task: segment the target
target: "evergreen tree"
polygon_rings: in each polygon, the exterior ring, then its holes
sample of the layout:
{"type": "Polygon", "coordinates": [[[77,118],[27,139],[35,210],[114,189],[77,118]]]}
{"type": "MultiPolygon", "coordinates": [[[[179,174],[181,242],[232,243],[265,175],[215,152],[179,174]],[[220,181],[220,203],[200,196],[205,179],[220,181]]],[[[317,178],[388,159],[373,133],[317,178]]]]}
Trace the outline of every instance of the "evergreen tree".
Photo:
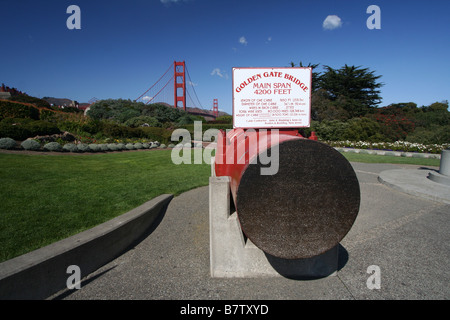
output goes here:
{"type": "Polygon", "coordinates": [[[363,116],[368,113],[371,109],[375,107],[381,102],[380,91],[378,90],[383,84],[376,81],[381,77],[374,74],[374,71],[370,71],[366,68],[345,65],[345,66],[339,69],[334,69],[329,66],[324,66],[325,72],[320,75],[318,81],[317,89],[323,89],[326,93],[326,97],[338,107],[341,107],[348,112],[350,118],[359,116],[363,116]]]}

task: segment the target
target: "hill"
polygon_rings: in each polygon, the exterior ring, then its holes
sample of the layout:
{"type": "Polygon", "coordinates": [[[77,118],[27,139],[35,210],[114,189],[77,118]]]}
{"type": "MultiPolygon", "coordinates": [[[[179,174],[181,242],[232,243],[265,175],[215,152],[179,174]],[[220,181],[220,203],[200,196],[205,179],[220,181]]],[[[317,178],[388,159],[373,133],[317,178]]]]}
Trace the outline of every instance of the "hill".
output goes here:
{"type": "Polygon", "coordinates": [[[45,97],[44,96],[43,100],[47,101],[50,105],[59,106],[75,107],[77,103],[76,101],[65,98],[64,98],[45,97]]]}

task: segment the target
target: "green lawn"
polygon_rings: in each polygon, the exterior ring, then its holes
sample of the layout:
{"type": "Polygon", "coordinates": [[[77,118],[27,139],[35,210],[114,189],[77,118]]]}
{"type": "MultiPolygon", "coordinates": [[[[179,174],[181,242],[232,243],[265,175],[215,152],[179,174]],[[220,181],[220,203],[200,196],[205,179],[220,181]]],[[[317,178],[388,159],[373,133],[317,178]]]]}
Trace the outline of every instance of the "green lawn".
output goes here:
{"type": "Polygon", "coordinates": [[[435,166],[439,167],[440,163],[440,159],[433,159],[414,157],[406,157],[388,156],[378,155],[362,154],[343,152],[344,157],[351,162],[377,163],[407,164],[429,166],[435,166]]]}
{"type": "Polygon", "coordinates": [[[171,160],[171,150],[154,150],[150,151],[91,155],[53,155],[49,156],[0,154],[0,193],[3,197],[0,206],[0,261],[10,259],[93,227],[128,211],[161,194],[172,194],[176,195],[196,187],[207,185],[211,167],[207,165],[174,165],[171,160]]]}

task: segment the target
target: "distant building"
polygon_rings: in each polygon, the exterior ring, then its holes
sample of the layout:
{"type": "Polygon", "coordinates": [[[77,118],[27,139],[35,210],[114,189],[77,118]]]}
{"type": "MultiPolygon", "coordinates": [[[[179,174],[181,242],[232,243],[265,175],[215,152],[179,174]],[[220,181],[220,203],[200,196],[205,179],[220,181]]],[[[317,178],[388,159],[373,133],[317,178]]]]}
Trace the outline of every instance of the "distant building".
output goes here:
{"type": "Polygon", "coordinates": [[[0,99],[7,100],[11,97],[11,94],[8,92],[6,92],[0,91],[0,99]]]}
{"type": "Polygon", "coordinates": [[[19,95],[24,95],[26,94],[20,91],[15,88],[11,88],[2,83],[1,87],[0,88],[0,96],[7,96],[9,97],[19,95]]]}

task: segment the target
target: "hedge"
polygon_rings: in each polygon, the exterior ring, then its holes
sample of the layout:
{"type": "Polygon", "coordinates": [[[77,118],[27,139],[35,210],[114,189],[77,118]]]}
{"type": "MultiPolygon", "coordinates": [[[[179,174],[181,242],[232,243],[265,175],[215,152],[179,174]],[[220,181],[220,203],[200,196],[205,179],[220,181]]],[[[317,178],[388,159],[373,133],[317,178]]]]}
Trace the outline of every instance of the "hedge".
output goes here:
{"type": "Polygon", "coordinates": [[[40,135],[50,135],[62,133],[55,124],[45,121],[39,120],[35,121],[28,119],[7,118],[0,121],[0,137],[9,137],[13,139],[21,141],[30,138],[40,135]]]}
{"type": "Polygon", "coordinates": [[[40,115],[39,109],[26,105],[20,103],[16,103],[8,101],[0,100],[0,117],[5,118],[28,118],[38,120],[40,115]]]}

